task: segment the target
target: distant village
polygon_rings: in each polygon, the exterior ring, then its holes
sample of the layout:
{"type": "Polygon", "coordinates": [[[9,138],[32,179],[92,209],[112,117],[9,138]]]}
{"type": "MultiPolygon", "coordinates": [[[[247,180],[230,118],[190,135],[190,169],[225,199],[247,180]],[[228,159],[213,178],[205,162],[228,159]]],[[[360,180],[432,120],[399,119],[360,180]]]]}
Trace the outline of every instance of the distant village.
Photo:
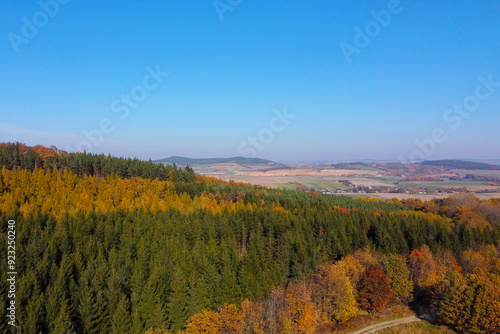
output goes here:
{"type": "Polygon", "coordinates": [[[415,195],[437,195],[468,192],[466,193],[496,193],[500,192],[500,188],[476,190],[473,191],[469,190],[465,187],[438,187],[434,188],[424,187],[398,187],[376,186],[370,186],[356,185],[347,180],[339,180],[339,182],[350,188],[342,189],[338,188],[335,190],[313,189],[317,192],[328,195],[345,194],[363,194],[386,193],[412,194],[415,195]]]}

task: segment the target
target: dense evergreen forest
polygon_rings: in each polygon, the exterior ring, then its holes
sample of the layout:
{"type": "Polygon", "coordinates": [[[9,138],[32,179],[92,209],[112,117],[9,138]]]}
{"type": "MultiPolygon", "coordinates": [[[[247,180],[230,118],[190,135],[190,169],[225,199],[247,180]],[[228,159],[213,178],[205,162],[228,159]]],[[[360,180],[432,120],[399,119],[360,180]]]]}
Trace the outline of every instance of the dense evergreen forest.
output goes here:
{"type": "Polygon", "coordinates": [[[464,332],[493,333],[500,329],[494,320],[483,323],[481,319],[500,318],[500,307],[492,301],[479,310],[470,300],[499,300],[500,278],[499,242],[500,238],[499,200],[480,201],[469,196],[433,202],[379,200],[270,189],[197,176],[188,166],[184,169],[144,161],[83,153],[68,153],[52,148],[0,143],[0,213],[2,220],[0,239],[2,257],[0,289],[1,318],[0,333],[104,333],[185,332],[312,333],[320,324],[345,322],[360,310],[376,311],[393,302],[406,303],[419,301],[431,308],[438,320],[464,332]],[[7,223],[10,219],[15,221],[16,239],[16,328],[6,323],[7,296],[7,223]],[[374,291],[386,291],[386,301],[373,297],[374,291]]]}
{"type": "Polygon", "coordinates": [[[20,143],[0,143],[0,166],[4,167],[9,170],[14,169],[18,167],[28,171],[33,171],[37,168],[48,170],[53,168],[57,168],[62,171],[67,170],[73,173],[79,177],[90,176],[105,177],[109,175],[115,175],[121,178],[125,178],[138,177],[150,179],[168,180],[176,182],[182,181],[191,182],[195,181],[196,177],[192,169],[188,167],[184,170],[177,169],[175,165],[171,166],[167,165],[153,163],[152,161],[145,162],[138,159],[130,159],[118,158],[102,155],[97,155],[86,153],[69,153],[61,151],[56,148],[47,148],[40,145],[34,147],[30,147],[20,143]]]}

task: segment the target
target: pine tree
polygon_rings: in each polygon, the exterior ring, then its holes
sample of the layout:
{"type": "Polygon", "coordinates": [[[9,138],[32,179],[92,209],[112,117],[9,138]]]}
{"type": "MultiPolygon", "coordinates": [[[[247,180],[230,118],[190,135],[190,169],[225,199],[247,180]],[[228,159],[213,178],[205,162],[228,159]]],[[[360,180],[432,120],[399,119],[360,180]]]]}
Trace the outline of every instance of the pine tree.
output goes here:
{"type": "Polygon", "coordinates": [[[198,275],[192,278],[189,285],[188,294],[187,308],[189,311],[189,316],[200,312],[203,310],[208,308],[210,304],[208,297],[207,289],[204,276],[198,275]]]}
{"type": "Polygon", "coordinates": [[[122,295],[117,305],[114,313],[111,320],[111,334],[129,334],[131,330],[132,322],[130,312],[130,303],[128,299],[125,295],[122,295]]]}
{"type": "Polygon", "coordinates": [[[44,331],[44,315],[43,304],[44,294],[37,291],[31,296],[26,308],[26,319],[22,321],[19,325],[23,332],[28,333],[32,333],[37,334],[44,331]]]}
{"type": "Polygon", "coordinates": [[[166,324],[166,308],[161,301],[153,286],[149,283],[144,289],[141,297],[141,301],[139,305],[140,313],[144,323],[144,328],[163,328],[166,324]]]}
{"type": "Polygon", "coordinates": [[[54,320],[51,325],[51,333],[72,334],[76,333],[75,327],[71,320],[71,308],[68,304],[67,299],[63,299],[60,304],[60,310],[57,316],[54,320]]]}
{"type": "Polygon", "coordinates": [[[171,285],[171,290],[170,299],[167,305],[169,327],[172,331],[176,331],[182,329],[188,317],[187,301],[188,299],[188,287],[183,273],[180,268],[176,268],[173,272],[173,277],[171,285]]]}
{"type": "Polygon", "coordinates": [[[396,255],[392,254],[387,256],[383,256],[381,261],[385,271],[389,277],[391,286],[394,293],[394,297],[403,303],[407,303],[412,301],[413,297],[412,293],[413,291],[413,285],[409,278],[410,273],[405,260],[401,255],[396,255]]]}

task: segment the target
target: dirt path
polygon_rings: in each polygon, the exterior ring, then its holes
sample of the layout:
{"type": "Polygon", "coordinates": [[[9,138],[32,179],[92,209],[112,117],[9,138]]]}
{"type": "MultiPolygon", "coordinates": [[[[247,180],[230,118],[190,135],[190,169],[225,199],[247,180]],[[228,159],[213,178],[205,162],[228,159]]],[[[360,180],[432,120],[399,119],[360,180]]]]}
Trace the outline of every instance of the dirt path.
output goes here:
{"type": "Polygon", "coordinates": [[[362,329],[351,333],[352,334],[367,334],[374,333],[380,330],[394,326],[395,326],[412,322],[420,321],[422,320],[414,316],[410,316],[408,317],[402,318],[384,322],[367,327],[366,327],[362,329]]]}

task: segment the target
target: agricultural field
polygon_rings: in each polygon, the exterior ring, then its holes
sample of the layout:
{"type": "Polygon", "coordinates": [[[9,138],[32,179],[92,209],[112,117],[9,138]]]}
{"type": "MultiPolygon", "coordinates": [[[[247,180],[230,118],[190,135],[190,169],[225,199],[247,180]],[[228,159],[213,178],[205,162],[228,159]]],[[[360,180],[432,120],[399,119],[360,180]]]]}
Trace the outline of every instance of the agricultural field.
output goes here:
{"type": "Polygon", "coordinates": [[[483,199],[500,197],[500,185],[487,180],[500,180],[500,170],[485,170],[447,169],[443,167],[429,166],[414,168],[414,174],[408,175],[408,169],[404,169],[405,176],[394,173],[394,163],[384,169],[384,164],[375,164],[371,165],[355,163],[319,166],[302,164],[298,165],[268,164],[264,163],[244,164],[225,163],[192,166],[196,172],[206,176],[217,177],[227,181],[231,180],[274,188],[306,190],[313,190],[332,194],[339,193],[348,195],[365,196],[383,199],[398,198],[419,198],[423,200],[430,200],[434,198],[444,198],[453,192],[466,190],[483,199]],[[415,179],[424,179],[421,181],[404,181],[409,177],[415,179]]]}
{"type": "Polygon", "coordinates": [[[461,177],[465,177],[467,174],[471,174],[476,176],[495,177],[500,178],[500,171],[496,170],[469,170],[455,169],[451,171],[461,177]]]}

